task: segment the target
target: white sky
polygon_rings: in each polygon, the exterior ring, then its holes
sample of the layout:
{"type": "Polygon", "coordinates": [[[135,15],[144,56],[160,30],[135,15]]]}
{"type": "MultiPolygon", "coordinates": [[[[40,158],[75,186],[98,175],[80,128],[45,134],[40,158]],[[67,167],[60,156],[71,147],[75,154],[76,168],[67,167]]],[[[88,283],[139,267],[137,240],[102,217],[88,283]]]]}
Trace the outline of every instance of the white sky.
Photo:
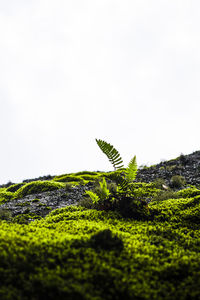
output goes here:
{"type": "Polygon", "coordinates": [[[19,182],[27,178],[32,178],[49,174],[53,175],[85,170],[112,170],[112,166],[96,144],[95,138],[100,138],[114,145],[124,159],[125,166],[133,156],[137,156],[138,165],[158,163],[163,159],[175,158],[182,153],[188,154],[199,149],[200,105],[200,2],[196,0],[122,0],[6,0],[0,0],[0,126],[1,134],[0,157],[0,184],[10,181],[19,182]]]}

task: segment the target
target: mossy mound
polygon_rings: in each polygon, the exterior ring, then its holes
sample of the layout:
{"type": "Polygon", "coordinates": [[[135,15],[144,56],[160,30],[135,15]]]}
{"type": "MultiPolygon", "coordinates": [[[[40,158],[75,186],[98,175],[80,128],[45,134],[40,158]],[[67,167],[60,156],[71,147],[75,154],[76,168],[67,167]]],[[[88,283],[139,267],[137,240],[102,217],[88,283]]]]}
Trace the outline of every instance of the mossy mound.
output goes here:
{"type": "Polygon", "coordinates": [[[24,183],[17,183],[19,184],[14,184],[8,187],[6,190],[10,192],[15,192],[24,185],[26,184],[24,183]]]}
{"type": "Polygon", "coordinates": [[[150,209],[154,209],[154,207],[157,211],[155,219],[161,221],[171,221],[179,223],[180,222],[186,223],[190,222],[198,224],[200,223],[200,195],[195,197],[189,198],[171,199],[165,200],[160,202],[160,205],[153,203],[150,204],[150,209]]]}
{"type": "Polygon", "coordinates": [[[194,197],[198,195],[200,195],[200,189],[197,189],[196,187],[193,187],[189,188],[183,189],[177,192],[177,195],[180,197],[185,198],[189,198],[194,197]]]}
{"type": "Polygon", "coordinates": [[[200,238],[199,222],[194,217],[187,219],[189,213],[199,218],[200,210],[199,196],[191,198],[172,199],[158,202],[154,201],[149,206],[151,211],[160,213],[151,221],[138,221],[124,218],[115,212],[98,211],[76,206],[71,206],[51,212],[46,218],[38,220],[26,225],[3,221],[0,221],[0,298],[9,300],[60,299],[97,300],[126,299],[169,300],[189,299],[196,300],[200,298],[200,258],[199,254],[200,238]]]}
{"type": "Polygon", "coordinates": [[[0,203],[3,203],[10,200],[14,197],[14,194],[11,192],[5,190],[7,189],[0,189],[0,203]]]}
{"type": "Polygon", "coordinates": [[[95,172],[88,172],[85,171],[76,173],[68,174],[67,174],[56,176],[52,179],[57,182],[76,182],[80,184],[85,184],[90,181],[94,181],[95,180],[101,176],[99,173],[95,172]]]}
{"type": "MultiPolygon", "coordinates": [[[[11,300],[41,300],[45,299],[94,300],[131,299],[144,300],[175,300],[200,299],[200,258],[199,254],[200,240],[200,192],[195,186],[177,192],[171,190],[163,191],[161,183],[142,183],[138,182],[132,184],[133,194],[124,196],[121,206],[130,208],[126,201],[131,200],[133,204],[143,203],[147,206],[148,212],[143,218],[138,218],[134,213],[134,209],[138,214],[138,208],[133,207],[133,213],[128,219],[129,213],[125,213],[126,219],[120,211],[88,209],[80,206],[70,206],[50,212],[44,219],[27,211],[13,218],[5,209],[0,210],[0,235],[0,299],[11,300]],[[29,221],[35,219],[34,223],[29,221]]],[[[82,185],[89,181],[94,181],[100,177],[105,176],[110,184],[115,173],[89,172],[84,171],[72,174],[66,174],[54,177],[53,180],[35,181],[20,186],[16,185],[0,189],[0,200],[7,201],[14,198],[21,198],[31,194],[35,194],[65,188],[57,193],[69,191],[70,197],[73,190],[73,185],[82,185]]],[[[29,206],[38,204],[44,206],[36,196],[32,201],[28,202],[29,206]]],[[[74,189],[75,197],[82,193],[87,186],[74,189]]],[[[94,184],[87,184],[92,188],[94,184]]]]}
{"type": "Polygon", "coordinates": [[[85,175],[89,175],[94,176],[92,175],[96,176],[94,175],[100,175],[100,172],[86,171],[81,171],[73,174],[77,176],[82,175],[80,176],[85,175]]]}
{"type": "Polygon", "coordinates": [[[84,174],[82,175],[78,175],[83,179],[89,181],[93,181],[98,179],[100,176],[101,175],[94,175],[84,174]]]}
{"type": "Polygon", "coordinates": [[[85,183],[84,179],[80,176],[71,175],[67,174],[64,175],[56,176],[53,178],[53,181],[60,182],[76,182],[80,184],[84,184],[85,183]]]}
{"type": "Polygon", "coordinates": [[[62,188],[64,188],[65,185],[61,183],[57,182],[49,181],[34,181],[24,185],[15,192],[15,198],[21,198],[31,194],[35,194],[44,192],[51,191],[62,188]]]}

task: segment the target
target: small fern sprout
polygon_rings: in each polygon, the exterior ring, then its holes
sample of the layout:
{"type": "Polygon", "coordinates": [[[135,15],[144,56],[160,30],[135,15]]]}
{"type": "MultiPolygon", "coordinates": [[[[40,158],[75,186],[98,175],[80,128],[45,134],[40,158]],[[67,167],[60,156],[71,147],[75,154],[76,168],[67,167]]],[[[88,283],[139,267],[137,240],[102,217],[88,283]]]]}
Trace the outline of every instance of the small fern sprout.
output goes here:
{"type": "MultiPolygon", "coordinates": [[[[117,184],[120,192],[127,192],[131,182],[135,179],[137,173],[137,169],[136,156],[134,156],[129,163],[127,169],[126,167],[125,171],[120,174],[116,173],[113,178],[117,184]]],[[[123,161],[118,151],[110,144],[102,140],[98,139],[95,140],[102,151],[108,158],[114,167],[115,171],[124,168],[123,161]]]]}
{"type": "Polygon", "coordinates": [[[127,168],[126,171],[126,178],[128,182],[132,182],[135,178],[137,174],[137,169],[136,156],[134,156],[129,163],[127,168]]]}
{"type": "Polygon", "coordinates": [[[99,182],[101,193],[101,199],[104,200],[109,197],[110,193],[111,194],[108,188],[107,187],[107,183],[104,177],[103,178],[102,183],[100,180],[99,182]]]}
{"type": "Polygon", "coordinates": [[[112,210],[120,212],[121,216],[140,218],[147,214],[148,210],[148,206],[146,202],[138,199],[132,183],[136,177],[137,173],[137,169],[136,156],[131,159],[127,167],[128,168],[124,168],[123,161],[118,151],[110,144],[100,139],[96,139],[97,144],[102,151],[107,157],[112,164],[116,172],[112,172],[109,177],[112,183],[107,183],[104,176],[100,182],[99,180],[99,185],[92,191],[86,191],[86,194],[88,194],[95,205],[97,209],[106,210],[112,210]]]}
{"type": "Polygon", "coordinates": [[[95,193],[91,191],[87,190],[86,192],[85,190],[85,194],[89,195],[89,196],[91,199],[93,203],[93,204],[97,204],[100,200],[99,196],[95,193]]]}

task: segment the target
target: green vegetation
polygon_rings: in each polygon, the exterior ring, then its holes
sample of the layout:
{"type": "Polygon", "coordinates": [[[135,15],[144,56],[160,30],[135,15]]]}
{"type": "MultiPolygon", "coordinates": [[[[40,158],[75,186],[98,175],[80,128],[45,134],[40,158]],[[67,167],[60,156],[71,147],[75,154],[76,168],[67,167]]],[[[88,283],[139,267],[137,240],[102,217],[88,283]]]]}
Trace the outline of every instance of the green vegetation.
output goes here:
{"type": "Polygon", "coordinates": [[[84,179],[80,176],[73,175],[67,174],[66,174],[59,176],[55,176],[53,180],[57,182],[76,182],[80,184],[84,184],[85,183],[84,179]]]}
{"type": "Polygon", "coordinates": [[[116,172],[117,170],[122,171],[117,173],[115,172],[114,171],[112,178],[116,183],[118,186],[118,191],[126,194],[130,192],[130,185],[133,181],[135,178],[137,173],[137,169],[136,156],[133,157],[129,163],[127,168],[124,168],[123,161],[119,153],[113,146],[106,142],[105,141],[96,139],[96,141],[98,145],[102,151],[108,158],[109,160],[112,164],[116,172]]]}
{"type": "Polygon", "coordinates": [[[183,189],[177,192],[177,195],[180,197],[185,198],[189,198],[194,197],[200,195],[200,189],[198,189],[195,187],[191,187],[189,188],[183,189]]]}
{"type": "Polygon", "coordinates": [[[179,175],[174,175],[173,177],[172,175],[171,182],[171,187],[176,188],[180,188],[185,185],[186,182],[184,177],[179,175]]]}
{"type": "Polygon", "coordinates": [[[1,280],[0,299],[26,299],[82,299],[156,299],[199,299],[200,295],[200,258],[199,254],[200,238],[199,224],[200,218],[200,195],[193,198],[173,199],[149,204],[150,211],[154,214],[154,220],[138,221],[121,217],[118,213],[94,210],[73,206],[51,212],[46,218],[26,224],[31,215],[26,215],[15,223],[8,221],[0,221],[0,276],[1,280]]]}
{"type": "MultiPolygon", "coordinates": [[[[108,187],[106,179],[99,180],[99,186],[90,191],[86,191],[86,195],[90,196],[92,203],[91,207],[102,210],[107,210],[118,211],[125,217],[142,218],[146,217],[149,213],[148,205],[146,201],[140,197],[138,197],[138,191],[133,183],[134,178],[135,179],[137,172],[136,156],[133,157],[129,163],[127,168],[124,168],[122,159],[118,151],[111,145],[105,141],[96,139],[97,144],[103,152],[107,156],[109,160],[112,164],[115,170],[116,171],[109,175],[109,177],[117,187],[113,189],[113,185],[108,187]]],[[[88,207],[88,202],[81,204],[88,207]]]]}
{"type": "Polygon", "coordinates": [[[2,209],[0,206],[0,220],[11,220],[11,214],[9,210],[5,209],[2,209]]]}
{"type": "MultiPolygon", "coordinates": [[[[123,162],[117,150],[112,145],[97,139],[97,143],[115,168],[114,172],[81,172],[56,176],[52,180],[34,181],[0,188],[0,204],[14,200],[18,210],[23,212],[12,217],[13,211],[0,206],[0,299],[5,300],[66,300],[119,300],[123,299],[132,300],[196,300],[200,299],[200,190],[195,186],[186,186],[184,179],[179,176],[172,179],[171,188],[165,186],[162,177],[151,183],[134,182],[137,170],[136,157],[132,159],[127,168],[123,167],[123,162]],[[75,185],[84,185],[89,182],[91,187],[82,198],[78,205],[74,205],[54,210],[37,198],[39,193],[65,188],[66,194],[73,191],[75,185]],[[30,212],[31,206],[42,208],[49,212],[45,218],[30,212]],[[19,199],[31,194],[37,194],[32,199],[19,199]]],[[[81,192],[86,187],[81,187],[81,192]]]]}
{"type": "Polygon", "coordinates": [[[55,176],[53,180],[57,182],[64,182],[69,183],[74,182],[72,183],[76,182],[76,186],[78,184],[85,184],[90,181],[94,181],[101,176],[101,174],[97,172],[92,172],[82,171],[84,172],[80,172],[69,174],[64,174],[59,176],[55,176]]]}
{"type": "Polygon", "coordinates": [[[99,172],[87,171],[82,171],[80,172],[75,173],[73,174],[78,176],[79,175],[99,175],[99,172]]]}
{"type": "Polygon", "coordinates": [[[31,194],[35,194],[50,191],[56,190],[61,188],[65,188],[66,184],[58,182],[50,181],[32,181],[32,182],[24,184],[19,184],[13,185],[7,188],[0,188],[0,203],[4,203],[10,200],[15,199],[23,198],[24,197],[31,194]],[[12,190],[13,192],[10,191],[12,190]]]}
{"type": "Polygon", "coordinates": [[[25,184],[26,183],[20,183],[12,185],[7,188],[7,191],[11,192],[15,192],[25,184]]]}
{"type": "Polygon", "coordinates": [[[0,203],[4,203],[4,202],[8,201],[13,198],[13,193],[8,191],[5,190],[7,189],[0,189],[0,203]]]}
{"type": "Polygon", "coordinates": [[[21,198],[26,196],[30,194],[42,193],[43,192],[56,190],[62,188],[66,187],[65,186],[64,184],[58,182],[48,181],[34,181],[29,183],[28,183],[23,186],[16,191],[18,192],[15,192],[15,198],[21,198]]]}

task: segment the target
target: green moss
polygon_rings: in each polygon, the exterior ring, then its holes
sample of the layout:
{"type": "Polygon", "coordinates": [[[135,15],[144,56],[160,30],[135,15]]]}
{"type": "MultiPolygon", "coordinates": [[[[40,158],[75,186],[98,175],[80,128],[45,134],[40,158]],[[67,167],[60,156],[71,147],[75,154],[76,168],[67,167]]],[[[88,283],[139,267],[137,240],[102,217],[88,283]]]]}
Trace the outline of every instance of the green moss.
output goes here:
{"type": "Polygon", "coordinates": [[[11,212],[7,209],[2,209],[0,206],[0,220],[10,220],[11,218],[11,212]]]}
{"type": "Polygon", "coordinates": [[[84,175],[80,175],[81,178],[88,181],[93,181],[99,178],[101,176],[99,175],[90,175],[86,174],[84,175]]]}
{"type": "Polygon", "coordinates": [[[170,185],[174,188],[180,188],[186,184],[186,181],[184,177],[179,175],[176,175],[172,176],[171,180],[169,181],[171,181],[170,185]]]}
{"type": "Polygon", "coordinates": [[[166,170],[170,172],[174,171],[177,167],[177,165],[169,165],[171,166],[166,166],[166,170]]]}
{"type": "Polygon", "coordinates": [[[120,238],[109,229],[105,229],[99,231],[90,237],[90,245],[96,249],[97,251],[100,249],[107,250],[111,250],[122,251],[124,246],[123,243],[122,239],[120,238]]]}
{"type": "Polygon", "coordinates": [[[60,182],[76,182],[80,184],[84,184],[85,183],[84,179],[81,178],[81,176],[75,176],[67,174],[66,175],[56,176],[53,178],[53,181],[60,182]]]}
{"type": "Polygon", "coordinates": [[[19,198],[26,197],[24,196],[31,194],[35,194],[50,191],[56,190],[62,188],[64,188],[65,185],[57,182],[47,181],[35,181],[28,183],[23,186],[16,192],[15,193],[15,198],[19,198]]]}
{"type": "Polygon", "coordinates": [[[43,299],[76,299],[87,300],[136,299],[159,300],[200,299],[200,273],[199,269],[200,261],[199,251],[200,239],[200,231],[192,228],[194,219],[190,219],[190,227],[186,226],[182,221],[181,211],[186,217],[186,209],[199,209],[199,199],[195,199],[182,199],[174,200],[174,205],[168,200],[161,203],[154,204],[154,208],[169,215],[169,221],[134,221],[130,219],[124,219],[115,213],[111,212],[107,213],[73,206],[51,212],[46,218],[29,223],[30,215],[25,215],[18,220],[21,224],[0,221],[0,276],[1,280],[0,291],[0,299],[22,299],[26,300],[43,299]],[[172,219],[173,213],[178,219],[172,219]]]}
{"type": "Polygon", "coordinates": [[[137,182],[132,184],[132,187],[137,198],[138,197],[144,199],[148,198],[152,198],[157,195],[160,191],[160,189],[156,188],[154,184],[155,183],[149,183],[137,182]]]}
{"type": "Polygon", "coordinates": [[[20,202],[15,205],[17,206],[21,206],[22,207],[26,206],[30,206],[31,203],[27,201],[23,202],[20,202]]]}
{"type": "Polygon", "coordinates": [[[82,175],[80,176],[85,175],[91,175],[91,176],[95,175],[99,175],[100,173],[100,172],[86,171],[83,171],[79,172],[73,174],[76,175],[76,176],[79,175],[82,175]]]}
{"type": "Polygon", "coordinates": [[[176,199],[180,197],[178,196],[177,192],[175,192],[169,189],[170,190],[162,190],[153,197],[152,201],[163,201],[169,199],[176,199]]]}
{"type": "Polygon", "coordinates": [[[160,204],[159,205],[154,202],[150,203],[150,209],[156,209],[157,211],[157,216],[154,218],[157,220],[164,220],[178,222],[186,222],[190,221],[193,223],[198,224],[200,221],[200,195],[193,198],[189,198],[183,199],[185,198],[175,199],[170,199],[160,202],[160,204]]]}
{"type": "Polygon", "coordinates": [[[190,198],[195,196],[200,195],[200,189],[198,189],[194,187],[191,188],[183,189],[177,192],[177,195],[182,198],[190,198]]]}
{"type": "Polygon", "coordinates": [[[40,201],[40,199],[34,198],[36,199],[34,199],[30,202],[35,203],[41,202],[40,201]]]}
{"type": "Polygon", "coordinates": [[[6,202],[10,200],[14,197],[14,194],[11,192],[5,190],[7,189],[1,189],[0,192],[0,204],[6,202]]]}
{"type": "Polygon", "coordinates": [[[125,169],[119,169],[121,170],[113,171],[109,172],[101,173],[101,176],[107,178],[105,179],[109,179],[112,180],[113,178],[113,176],[114,178],[116,174],[120,174],[124,172],[125,169]]]}
{"type": "Polygon", "coordinates": [[[26,212],[22,214],[20,214],[10,219],[10,222],[14,224],[16,223],[21,224],[28,224],[32,221],[34,220],[38,220],[41,219],[41,216],[39,216],[33,213],[29,213],[29,211],[26,212]]]}
{"type": "Polygon", "coordinates": [[[26,183],[20,183],[12,185],[7,188],[7,191],[11,192],[15,192],[26,183]]]}
{"type": "Polygon", "coordinates": [[[43,203],[39,203],[38,206],[43,207],[47,205],[43,203]]]}
{"type": "MultiPolygon", "coordinates": [[[[200,194],[197,188],[192,187],[171,194],[179,198],[165,200],[158,202],[152,200],[149,204],[149,215],[141,220],[134,220],[130,218],[123,218],[119,213],[112,211],[99,211],[78,206],[70,206],[52,211],[43,219],[30,213],[27,207],[27,212],[13,218],[4,211],[0,212],[0,255],[0,299],[15,300],[57,299],[82,300],[109,300],[116,299],[159,300],[200,299],[200,258],[199,254],[200,240],[200,194]]],[[[18,197],[64,187],[66,183],[60,183],[55,181],[32,182],[21,187],[13,194],[5,189],[0,189],[0,194],[12,199],[14,195],[18,197]]],[[[154,199],[162,191],[153,183],[132,183],[136,201],[154,199]]],[[[82,175],[97,176],[94,174],[69,175],[78,178],[75,183],[79,184],[82,175]]],[[[40,200],[36,198],[31,202],[40,203],[40,200]]],[[[70,185],[74,182],[69,180],[70,185]]],[[[51,210],[50,206],[45,208],[51,210]]]]}

